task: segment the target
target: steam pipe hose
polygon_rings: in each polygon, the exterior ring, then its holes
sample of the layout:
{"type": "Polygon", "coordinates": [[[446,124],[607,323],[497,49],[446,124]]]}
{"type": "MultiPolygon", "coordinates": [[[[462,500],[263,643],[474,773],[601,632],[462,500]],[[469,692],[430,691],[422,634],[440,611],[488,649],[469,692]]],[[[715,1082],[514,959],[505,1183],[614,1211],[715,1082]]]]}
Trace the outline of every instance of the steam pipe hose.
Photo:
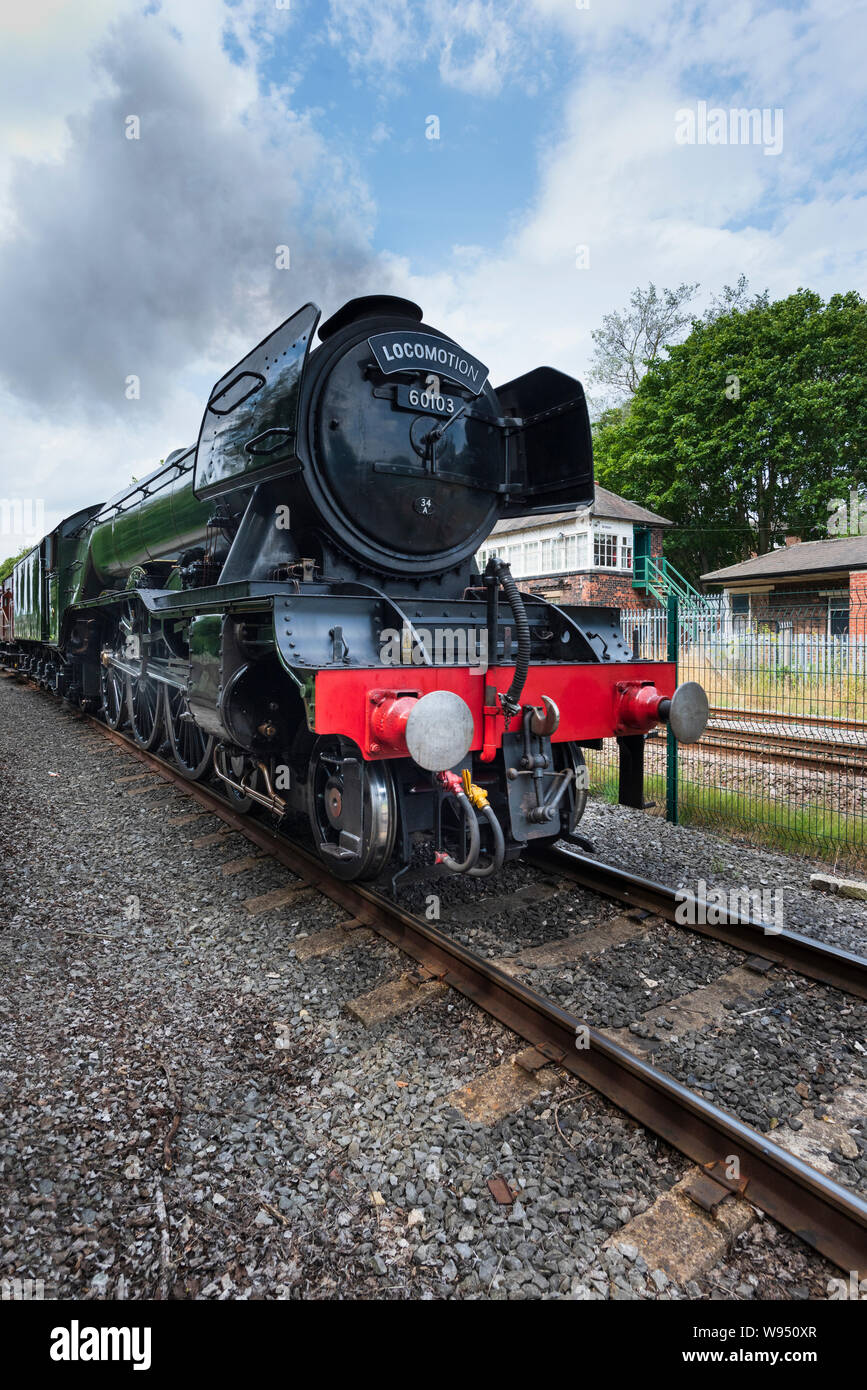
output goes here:
{"type": "Polygon", "coordinates": [[[523,600],[508,563],[493,555],[486,566],[486,572],[497,578],[513,611],[517,634],[517,654],[513,678],[508,690],[499,695],[500,704],[507,719],[519,714],[521,696],[528,672],[530,659],[530,629],[523,600]]]}

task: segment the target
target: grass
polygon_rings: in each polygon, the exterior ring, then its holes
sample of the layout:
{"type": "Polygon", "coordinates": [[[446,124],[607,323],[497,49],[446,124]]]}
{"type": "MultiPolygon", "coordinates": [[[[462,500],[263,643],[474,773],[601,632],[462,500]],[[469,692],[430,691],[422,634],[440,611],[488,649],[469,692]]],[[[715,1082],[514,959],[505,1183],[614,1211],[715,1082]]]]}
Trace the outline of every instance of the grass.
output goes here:
{"type": "MultiPolygon", "coordinates": [[[[679,760],[678,815],[682,824],[710,828],[751,843],[863,869],[867,866],[867,819],[859,812],[864,788],[861,770],[845,770],[827,780],[827,792],[817,776],[790,777],[785,762],[770,768],[738,756],[725,763],[720,757],[710,763],[685,755],[679,760]],[[840,807],[823,804],[839,799],[840,807]]],[[[680,645],[678,681],[696,680],[705,688],[711,707],[749,712],[775,712],[808,722],[820,722],[824,718],[845,718],[867,727],[867,674],[840,670],[832,658],[827,670],[790,669],[781,664],[791,650],[788,637],[770,635],[757,644],[754,640],[711,638],[699,634],[693,642],[680,645]]],[[[618,764],[610,747],[604,754],[587,752],[592,793],[611,803],[617,802],[618,764]]],[[[645,782],[647,799],[655,802],[654,814],[666,814],[665,739],[648,744],[645,782]]],[[[814,599],[792,595],[792,609],[778,615],[797,622],[811,615],[814,599]]],[[[850,648],[850,659],[858,661],[858,648],[850,648]]],[[[817,654],[825,649],[821,640],[816,641],[817,654]]],[[[827,644],[829,659],[837,650],[827,644]]]]}
{"type": "MultiPolygon", "coordinates": [[[[801,807],[750,794],[697,784],[681,776],[679,782],[678,811],[680,824],[706,828],[730,834],[747,843],[804,855],[847,868],[864,869],[867,865],[867,835],[864,818],[817,806],[801,807]]],[[[590,793],[613,805],[618,799],[618,767],[587,754],[590,776],[590,793]]],[[[665,775],[648,772],[645,778],[646,799],[655,802],[652,814],[665,816],[666,798],[665,775]]]]}
{"type": "Polygon", "coordinates": [[[706,690],[711,706],[732,709],[779,712],[817,718],[824,716],[840,717],[867,722],[867,677],[860,675],[814,675],[790,671],[784,667],[767,668],[731,665],[722,660],[717,664],[709,660],[706,648],[704,652],[682,652],[678,670],[678,680],[697,680],[706,690]]]}

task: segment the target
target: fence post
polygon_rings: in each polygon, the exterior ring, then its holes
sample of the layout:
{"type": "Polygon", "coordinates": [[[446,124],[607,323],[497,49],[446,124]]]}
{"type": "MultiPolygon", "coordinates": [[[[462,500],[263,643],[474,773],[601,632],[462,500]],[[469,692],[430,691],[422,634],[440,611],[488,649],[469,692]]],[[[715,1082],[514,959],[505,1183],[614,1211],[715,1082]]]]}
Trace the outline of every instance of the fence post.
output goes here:
{"type": "MultiPolygon", "coordinates": [[[[669,725],[666,725],[666,819],[673,824],[678,824],[678,756],[677,741],[669,725]]],[[[677,680],[679,650],[679,603],[677,594],[671,591],[668,596],[667,609],[667,659],[675,664],[675,684],[677,680]]]]}

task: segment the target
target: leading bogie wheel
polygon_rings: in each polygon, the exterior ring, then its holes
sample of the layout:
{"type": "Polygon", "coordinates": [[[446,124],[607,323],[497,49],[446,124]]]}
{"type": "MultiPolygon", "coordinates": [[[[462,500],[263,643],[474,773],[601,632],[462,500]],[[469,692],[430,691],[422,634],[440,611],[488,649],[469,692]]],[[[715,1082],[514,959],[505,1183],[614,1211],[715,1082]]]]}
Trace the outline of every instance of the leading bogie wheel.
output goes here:
{"type": "Polygon", "coordinates": [[[105,721],[112,730],[121,730],[127,722],[127,677],[111,666],[102,665],[100,669],[101,709],[105,721]]]}
{"type": "Polygon", "coordinates": [[[335,876],[346,881],[374,879],[380,874],[393,853],[396,828],[396,807],[393,780],[386,762],[364,762],[359,749],[349,741],[329,738],[317,740],[310,757],[307,786],[308,816],[317,852],[335,876]]]}
{"type": "Polygon", "coordinates": [[[577,743],[571,741],[562,746],[566,766],[572,769],[574,776],[564,808],[564,828],[574,834],[578,824],[585,811],[588,794],[588,772],[582,747],[577,743]]]}

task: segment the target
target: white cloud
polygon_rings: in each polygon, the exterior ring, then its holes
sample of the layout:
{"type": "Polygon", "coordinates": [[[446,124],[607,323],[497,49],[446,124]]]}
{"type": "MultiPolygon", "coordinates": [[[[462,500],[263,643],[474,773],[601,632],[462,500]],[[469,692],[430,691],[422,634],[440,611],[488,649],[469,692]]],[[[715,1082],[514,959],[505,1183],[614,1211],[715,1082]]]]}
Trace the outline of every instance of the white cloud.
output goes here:
{"type": "Polygon", "coordinates": [[[497,246],[459,244],[460,209],[455,209],[456,244],[434,272],[396,255],[371,253],[372,202],[349,157],[326,144],[311,121],[292,113],[289,89],[258,94],[257,64],[287,15],[249,1],[219,11],[246,56],[240,65],[227,60],[214,10],[190,0],[170,0],[162,16],[124,18],[107,43],[102,68],[87,68],[86,51],[101,24],[89,21],[80,43],[69,26],[48,39],[37,69],[50,92],[43,112],[23,106],[12,148],[55,161],[19,169],[14,211],[29,240],[2,248],[19,291],[3,329],[15,331],[5,364],[20,393],[2,399],[6,497],[17,477],[62,512],[109,494],[196,434],[206,388],[265,331],[312,294],[328,313],[342,299],[376,288],[409,294],[429,318],[489,363],[495,384],[544,362],[581,376],[589,366],[592,329],[639,284],[700,280],[709,295],[745,271],[754,286],[782,296],[805,284],[825,293],[864,286],[865,171],[854,155],[865,108],[858,5],[844,0],[810,0],[797,11],[738,0],[725,10],[706,2],[664,9],[639,0],[594,0],[585,12],[562,0],[506,4],[331,0],[331,37],[361,70],[410,78],[422,56],[439,65],[443,82],[489,97],[509,81],[535,81],[547,53],[556,49],[571,73],[557,140],[540,154],[537,185],[497,246]],[[757,147],[679,147],[674,140],[675,111],[696,102],[785,108],[785,144],[779,158],[767,159],[757,147]],[[139,410],[118,393],[116,418],[104,425],[94,413],[104,396],[105,357],[122,373],[136,370],[137,355],[153,373],[139,410]],[[141,92],[152,145],[128,151],[112,130],[141,92]],[[274,243],[292,240],[293,269],[282,282],[264,265],[274,243]],[[23,398],[60,401],[72,386],[90,415],[80,420],[68,404],[41,412],[23,398]],[[148,176],[129,178],[129,154],[143,155],[148,176]],[[65,41],[75,78],[66,89],[60,68],[65,41]],[[576,269],[576,246],[589,246],[590,270],[576,269]]]}
{"type": "Polygon", "coordinates": [[[444,35],[439,61],[440,76],[446,84],[476,95],[493,96],[499,93],[505,81],[518,66],[522,66],[529,47],[529,34],[515,6],[472,1],[468,4],[441,4],[433,6],[433,31],[444,35]]]}
{"type": "Polygon", "coordinates": [[[328,40],[344,51],[353,69],[398,75],[428,60],[436,61],[443,84],[477,96],[494,97],[517,72],[526,72],[531,61],[539,75],[535,28],[526,21],[526,5],[520,0],[428,0],[423,5],[410,0],[329,0],[328,40]]]}
{"type": "Polygon", "coordinates": [[[710,5],[668,12],[628,0],[577,12],[555,0],[532,0],[530,9],[590,61],[573,85],[560,138],[540,159],[540,187],[507,239],[484,254],[454,254],[451,265],[429,277],[404,260],[392,268],[399,284],[425,307],[428,314],[491,364],[494,380],[503,380],[544,361],[583,377],[592,353],[591,331],[612,308],[623,306],[635,284],[700,281],[707,297],[745,272],[754,287],[782,296],[805,284],[824,293],[865,286],[864,238],[867,174],[850,160],[843,169],[834,162],[849,153],[855,130],[863,128],[865,108],[851,5],[764,12],[747,3],[722,11],[710,5]],[[678,146],[674,141],[675,111],[702,99],[728,105],[784,107],[785,145],[779,158],[766,158],[759,147],[678,146]],[[589,246],[590,269],[576,269],[577,246],[589,246]]]}
{"type": "Polygon", "coordinates": [[[369,66],[392,71],[420,57],[426,49],[426,37],[424,20],[415,25],[409,0],[329,0],[328,38],[333,44],[344,49],[353,67],[369,66]]]}
{"type": "Polygon", "coordinates": [[[49,513],[69,511],[117,491],[133,473],[141,475],[177,446],[195,440],[208,387],[259,338],[311,296],[332,306],[365,289],[375,263],[370,244],[374,205],[348,151],[335,149],[318,133],[312,117],[293,111],[287,90],[260,90],[258,62],[278,22],[245,0],[241,6],[202,6],[191,0],[173,0],[148,14],[136,7],[117,8],[108,27],[92,22],[82,40],[66,27],[57,39],[50,29],[32,67],[49,86],[65,36],[80,85],[47,101],[52,121],[31,123],[29,145],[14,133],[0,262],[0,406],[5,421],[0,446],[0,495],[12,496],[17,485],[47,499],[49,513]],[[131,374],[141,378],[141,400],[127,401],[124,382],[131,374]],[[141,139],[125,139],[127,116],[140,117],[141,139]],[[291,270],[277,269],[276,249],[290,246],[291,270]],[[71,113],[59,137],[53,125],[66,109],[71,113]],[[233,62],[224,47],[229,30],[235,41],[233,62]],[[94,55],[84,79],[87,45],[94,55]]]}
{"type": "MultiPolygon", "coordinates": [[[[120,491],[135,477],[143,477],[174,449],[195,442],[203,410],[203,395],[217,375],[213,372],[200,390],[187,387],[174,391],[165,401],[165,408],[156,419],[143,418],[130,401],[126,420],[118,417],[110,427],[96,427],[85,419],[69,420],[66,416],[29,409],[6,392],[0,392],[0,417],[3,421],[3,440],[0,455],[0,497],[42,504],[47,529],[84,506],[99,502],[120,491]]],[[[0,559],[18,550],[24,542],[0,533],[0,559]]],[[[26,504],[25,515],[32,514],[26,504]]]]}
{"type": "Polygon", "coordinates": [[[387,4],[388,34],[376,27],[384,8],[375,0],[332,0],[332,13],[343,15],[341,39],[359,66],[400,68],[435,57],[444,80],[489,96],[510,81],[533,82],[542,57],[554,50],[573,73],[560,136],[539,158],[539,187],[500,245],[480,250],[455,247],[450,261],[429,275],[405,257],[390,259],[395,284],[421,302],[429,316],[486,358],[499,380],[545,360],[582,376],[590,363],[592,330],[609,310],[624,304],[635,283],[701,281],[708,297],[745,271],[754,287],[783,295],[806,283],[826,293],[864,285],[865,175],[852,158],[865,118],[863,0],[809,0],[797,9],[745,0],[723,7],[701,0],[686,6],[658,7],[641,0],[608,0],[580,10],[566,0],[529,0],[521,5],[387,4]],[[679,147],[674,140],[676,111],[701,100],[717,105],[784,109],[784,147],[781,156],[769,159],[756,147],[679,147]],[[577,246],[589,246],[590,269],[576,269],[577,246]]]}
{"type": "Polygon", "coordinates": [[[8,210],[2,208],[15,158],[58,159],[69,146],[67,117],[85,111],[101,88],[90,62],[89,49],[119,7],[113,0],[92,0],[88,6],[72,6],[64,0],[29,0],[29,4],[6,5],[2,21],[3,39],[0,49],[0,232],[9,225],[8,210]]]}
{"type": "MultiPolygon", "coordinates": [[[[84,402],[90,419],[102,412],[125,414],[124,381],[133,373],[142,379],[141,414],[164,409],[179,370],[202,356],[223,366],[227,336],[253,341],[295,306],[312,283],[326,296],[350,294],[371,265],[372,203],[349,155],[327,145],[310,117],[293,112],[281,90],[260,91],[253,61],[231,62],[223,46],[223,30],[211,12],[179,0],[168,13],[128,13],[112,25],[96,50],[99,90],[87,109],[68,120],[68,147],[51,163],[18,160],[10,188],[10,222],[0,270],[0,376],[19,397],[73,414],[84,402]],[[277,247],[289,245],[291,270],[277,268],[277,247]],[[130,119],[140,121],[140,139],[127,139],[130,119]]],[[[248,49],[255,43],[232,12],[221,8],[248,49]]]]}

